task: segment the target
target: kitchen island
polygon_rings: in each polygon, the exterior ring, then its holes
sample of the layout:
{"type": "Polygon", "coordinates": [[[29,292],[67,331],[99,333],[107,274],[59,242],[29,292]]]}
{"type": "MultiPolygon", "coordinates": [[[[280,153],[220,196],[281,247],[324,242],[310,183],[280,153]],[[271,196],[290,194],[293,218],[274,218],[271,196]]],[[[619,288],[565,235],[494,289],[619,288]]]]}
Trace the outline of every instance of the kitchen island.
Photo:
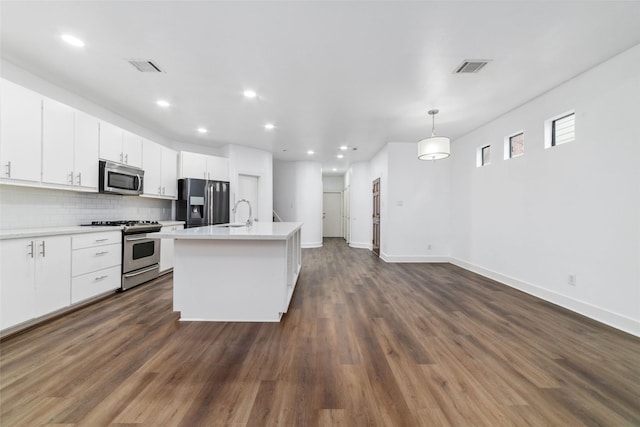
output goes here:
{"type": "Polygon", "coordinates": [[[173,300],[174,310],[180,312],[180,319],[187,321],[243,321],[278,322],[287,310],[293,294],[301,267],[301,253],[300,236],[302,223],[286,222],[265,223],[256,222],[251,226],[209,226],[149,234],[153,238],[174,239],[173,300]]]}

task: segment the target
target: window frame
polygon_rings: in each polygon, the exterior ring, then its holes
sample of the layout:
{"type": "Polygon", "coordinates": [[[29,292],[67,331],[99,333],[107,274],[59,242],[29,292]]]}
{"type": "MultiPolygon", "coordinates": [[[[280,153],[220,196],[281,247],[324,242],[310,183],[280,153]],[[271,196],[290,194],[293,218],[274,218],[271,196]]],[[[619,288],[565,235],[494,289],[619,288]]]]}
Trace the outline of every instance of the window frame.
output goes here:
{"type": "Polygon", "coordinates": [[[521,129],[504,137],[504,160],[520,157],[524,155],[524,137],[525,133],[523,129],[521,129]],[[520,135],[524,136],[523,137],[523,149],[522,153],[515,155],[512,154],[512,147],[511,143],[513,138],[520,135]]]}
{"type": "Polygon", "coordinates": [[[545,128],[544,130],[545,132],[545,149],[550,148],[576,141],[577,138],[576,133],[576,114],[575,110],[570,110],[560,114],[559,114],[546,120],[544,124],[545,128]],[[573,129],[574,136],[573,139],[558,144],[556,140],[555,130],[556,122],[570,116],[574,116],[573,129]]]}

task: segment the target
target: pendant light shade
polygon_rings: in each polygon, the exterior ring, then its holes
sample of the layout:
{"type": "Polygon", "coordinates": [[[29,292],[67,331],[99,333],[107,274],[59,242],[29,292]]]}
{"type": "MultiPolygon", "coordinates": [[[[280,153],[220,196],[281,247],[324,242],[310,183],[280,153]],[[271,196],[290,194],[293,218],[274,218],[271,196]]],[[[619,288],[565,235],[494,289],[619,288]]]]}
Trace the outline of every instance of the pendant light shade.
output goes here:
{"type": "Polygon", "coordinates": [[[435,116],[440,110],[435,109],[429,111],[428,114],[432,116],[432,133],[431,137],[426,138],[418,142],[418,158],[421,160],[437,160],[446,158],[450,156],[450,139],[446,137],[441,137],[435,136],[435,116]]]}

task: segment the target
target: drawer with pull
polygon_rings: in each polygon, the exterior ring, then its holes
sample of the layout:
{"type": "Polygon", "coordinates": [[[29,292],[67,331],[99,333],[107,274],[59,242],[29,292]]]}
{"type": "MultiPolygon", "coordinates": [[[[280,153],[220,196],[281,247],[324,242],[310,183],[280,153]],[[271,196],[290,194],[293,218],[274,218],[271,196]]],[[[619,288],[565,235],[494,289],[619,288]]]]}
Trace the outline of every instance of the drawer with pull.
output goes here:
{"type": "Polygon", "coordinates": [[[100,294],[120,288],[121,280],[121,269],[119,265],[111,268],[96,271],[72,278],[71,285],[71,302],[74,303],[88,299],[100,294]]]}
{"type": "Polygon", "coordinates": [[[96,246],[115,244],[116,243],[121,244],[122,239],[122,235],[121,231],[112,231],[108,232],[102,232],[77,235],[72,236],[72,250],[96,246]]]}
{"type": "Polygon", "coordinates": [[[120,243],[79,249],[72,251],[72,276],[74,277],[95,271],[115,266],[121,267],[121,254],[122,248],[120,243]]]}

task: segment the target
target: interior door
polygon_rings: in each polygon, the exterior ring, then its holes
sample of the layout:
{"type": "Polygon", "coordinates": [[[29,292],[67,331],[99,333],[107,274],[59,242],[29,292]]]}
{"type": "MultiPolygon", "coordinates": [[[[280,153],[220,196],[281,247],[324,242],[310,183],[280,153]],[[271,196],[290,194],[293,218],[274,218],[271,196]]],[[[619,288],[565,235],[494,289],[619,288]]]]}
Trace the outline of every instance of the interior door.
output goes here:
{"type": "Polygon", "coordinates": [[[373,226],[372,249],[375,254],[379,256],[380,250],[380,178],[373,181],[373,187],[372,191],[373,195],[373,213],[372,217],[373,226]]]}
{"type": "Polygon", "coordinates": [[[342,237],[342,195],[338,192],[323,192],[323,237],[342,237]]]}
{"type": "MultiPolygon", "coordinates": [[[[259,207],[258,205],[259,183],[259,176],[240,174],[238,176],[238,188],[236,194],[236,204],[240,199],[245,199],[250,202],[252,209],[252,214],[254,219],[258,218],[259,207]]],[[[237,206],[234,222],[246,222],[249,217],[249,209],[246,203],[242,203],[237,206]]]]}

